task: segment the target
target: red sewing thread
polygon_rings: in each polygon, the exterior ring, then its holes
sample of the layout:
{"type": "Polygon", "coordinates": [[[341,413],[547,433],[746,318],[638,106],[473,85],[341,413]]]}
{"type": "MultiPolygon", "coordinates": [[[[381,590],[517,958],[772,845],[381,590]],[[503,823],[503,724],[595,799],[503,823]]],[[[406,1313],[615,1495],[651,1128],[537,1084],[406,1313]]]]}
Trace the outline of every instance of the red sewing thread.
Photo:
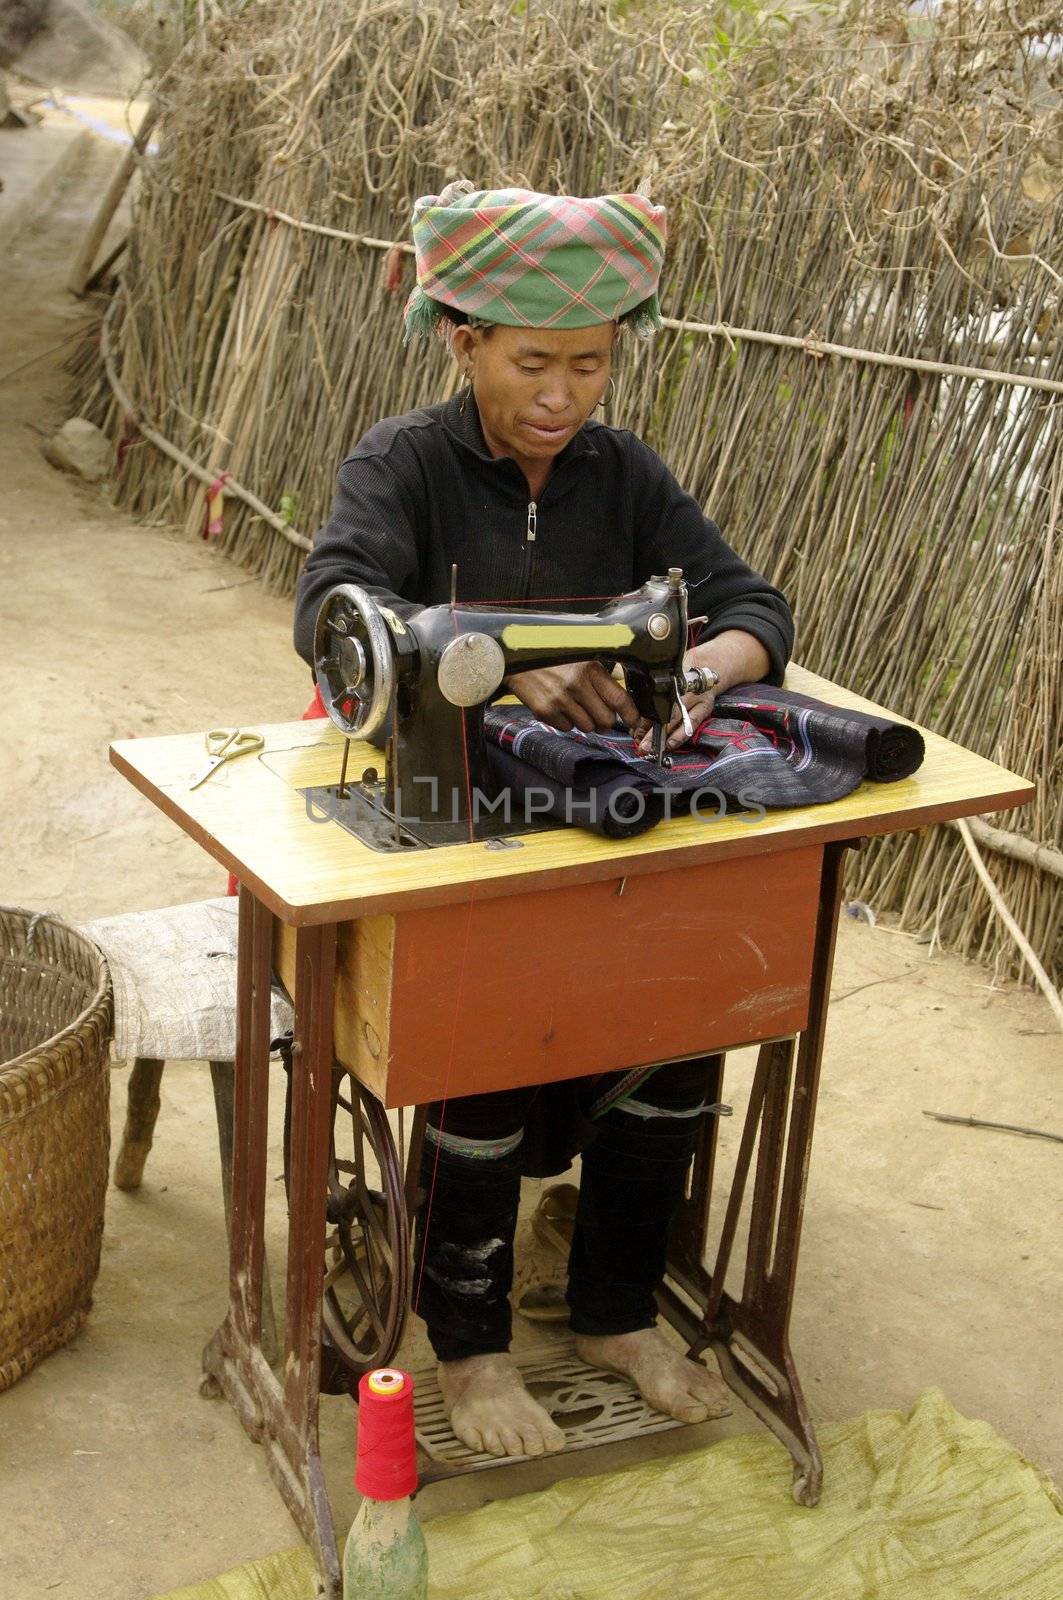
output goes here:
{"type": "Polygon", "coordinates": [[[205,540],[212,536],[218,536],[223,530],[223,502],[222,493],[224,486],[230,475],[228,471],[223,471],[213,481],[208,488],[206,494],[204,527],[201,537],[205,540]]]}
{"type": "Polygon", "coordinates": [[[386,291],[390,294],[398,293],[402,286],[405,263],[406,249],[400,244],[392,247],[385,259],[385,283],[386,291]]]}
{"type": "Polygon", "coordinates": [[[123,422],[123,433],[116,446],[116,467],[120,469],[124,463],[126,455],[138,437],[139,429],[137,418],[133,413],[126,413],[123,422]]]}
{"type": "Polygon", "coordinates": [[[393,1368],[381,1368],[362,1376],[359,1382],[359,1400],[355,1484],[360,1493],[375,1500],[392,1501],[411,1495],[417,1488],[417,1477],[413,1403],[414,1383],[409,1375],[393,1368]]]}
{"type": "Polygon", "coordinates": [[[502,607],[516,608],[524,605],[555,604],[562,602],[591,601],[597,600],[606,602],[614,600],[618,597],[613,593],[609,594],[577,596],[564,596],[516,597],[493,600],[480,599],[454,602],[457,609],[486,609],[502,607]]]}

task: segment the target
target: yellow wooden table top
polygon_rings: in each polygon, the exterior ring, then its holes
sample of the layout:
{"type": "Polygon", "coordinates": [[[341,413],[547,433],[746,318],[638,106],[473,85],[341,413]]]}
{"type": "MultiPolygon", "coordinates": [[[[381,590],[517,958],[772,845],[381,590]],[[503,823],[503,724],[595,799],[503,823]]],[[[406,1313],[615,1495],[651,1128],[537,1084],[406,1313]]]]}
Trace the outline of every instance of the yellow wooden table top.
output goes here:
{"type": "MultiPolygon", "coordinates": [[[[770,813],[762,819],[676,817],[631,840],[612,841],[575,826],[523,835],[520,849],[490,850],[481,841],[399,853],[374,851],[334,822],[309,821],[300,787],[338,782],[344,739],[332,723],[321,719],[260,726],[266,749],[225,764],[196,790],[188,786],[206,762],[203,732],[117,741],[111,747],[111,761],[126,777],[287,922],[298,925],[340,921],[375,913],[654,871],[711,859],[742,856],[919,827],[934,822],[1026,803],[1035,792],[1029,782],[925,729],[926,761],[912,778],[886,784],[866,782],[839,802],[770,813]]],[[[789,667],[785,685],[833,704],[891,716],[895,715],[797,666],[789,667]]],[[[367,764],[383,769],[383,754],[366,743],[352,742],[348,773],[356,779],[367,764]]]]}

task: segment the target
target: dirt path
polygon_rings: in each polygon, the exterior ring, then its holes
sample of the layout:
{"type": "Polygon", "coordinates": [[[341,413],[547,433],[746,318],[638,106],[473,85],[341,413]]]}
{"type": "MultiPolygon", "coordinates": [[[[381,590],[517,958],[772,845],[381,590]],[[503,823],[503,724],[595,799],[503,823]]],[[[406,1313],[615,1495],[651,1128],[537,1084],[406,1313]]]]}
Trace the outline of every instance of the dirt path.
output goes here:
{"type": "MultiPolygon", "coordinates": [[[[1058,1145],[932,1124],[920,1114],[927,1108],[1063,1129],[1063,1059],[1047,1007],[1020,991],[989,991],[984,973],[892,933],[849,924],[842,932],[792,1343],[813,1411],[821,1425],[871,1407],[906,1407],[923,1386],[940,1384],[959,1408],[984,1418],[1063,1479],[1063,1431],[1058,1382],[1059,1230],[1063,1153],[1058,1145]]],[[[0,728],[1,902],[55,909],[73,919],[221,893],[221,871],[113,772],[105,755],[110,737],[290,717],[306,703],[306,673],[289,648],[289,604],[269,599],[205,545],[132,524],[96,492],[56,474],[39,456],[40,433],[66,416],[58,354],[0,384],[0,728]]],[[[0,1594],[26,1600],[139,1600],[294,1541],[294,1530],[269,1481],[261,1452],[246,1441],[229,1410],[197,1396],[199,1351],[223,1312],[223,1236],[211,1098],[205,1071],[179,1063],[166,1068],[158,1141],[139,1194],[111,1193],[96,1306],[83,1335],[0,1398],[0,1594]]],[[[57,343],[85,313],[62,295],[62,276],[114,152],[101,147],[58,196],[44,224],[23,235],[0,288],[0,326],[9,329],[0,374],[57,343]]],[[[479,1477],[425,1492],[425,1515],[548,1482],[555,1465],[479,1477]]],[[[351,1514],[352,1415],[345,1400],[324,1402],[324,1451],[341,1523],[351,1514]]],[[[744,1415],[642,1447],[662,1452],[690,1448],[756,1423],[744,1415]]],[[[725,1132],[721,1179],[732,1161],[750,1062],[737,1056],[727,1091],[737,1113],[725,1132]]],[[[590,1474],[637,1459],[639,1451],[618,1447],[569,1459],[564,1470],[590,1474]]],[[[274,1183],[271,1255],[280,1244],[281,1189],[274,1183]]],[[[126,1074],[112,1077],[114,1121],[120,1125],[126,1074]]]]}

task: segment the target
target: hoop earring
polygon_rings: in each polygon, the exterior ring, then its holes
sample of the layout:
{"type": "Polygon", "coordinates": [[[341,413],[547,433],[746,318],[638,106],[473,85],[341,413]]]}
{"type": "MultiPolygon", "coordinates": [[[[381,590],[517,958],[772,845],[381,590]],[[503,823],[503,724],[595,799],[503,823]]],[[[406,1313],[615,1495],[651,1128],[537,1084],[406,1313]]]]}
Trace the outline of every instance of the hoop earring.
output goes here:
{"type": "Polygon", "coordinates": [[[614,378],[611,375],[608,381],[606,394],[602,398],[597,404],[601,407],[611,404],[614,400],[616,387],[614,378]]]}

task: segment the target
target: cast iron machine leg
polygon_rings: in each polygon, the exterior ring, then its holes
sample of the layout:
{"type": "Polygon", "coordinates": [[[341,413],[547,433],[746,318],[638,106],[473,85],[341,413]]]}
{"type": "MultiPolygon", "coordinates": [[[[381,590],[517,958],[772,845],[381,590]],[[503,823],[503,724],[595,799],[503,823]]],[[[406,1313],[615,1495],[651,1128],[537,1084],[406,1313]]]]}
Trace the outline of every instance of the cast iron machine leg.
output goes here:
{"type": "MultiPolygon", "coordinates": [[[[712,1346],[726,1382],[789,1450],[794,1460],[794,1497],[801,1505],[815,1506],[822,1489],[822,1459],[790,1350],[789,1330],[843,875],[844,843],[825,846],[812,971],[808,1025],[799,1038],[768,1042],[760,1050],[732,1183],[711,1272],[706,1267],[717,1118],[706,1118],[695,1160],[691,1191],[676,1222],[670,1255],[669,1276],[660,1294],[663,1313],[689,1342],[692,1356],[712,1346]],[[751,1169],[754,1173],[742,1297],[734,1299],[724,1288],[751,1169]]],[[[718,1100],[722,1086],[723,1058],[719,1056],[717,1077],[709,1092],[718,1100]]]]}
{"type": "MultiPolygon", "coordinates": [[[[234,1070],[232,1062],[211,1060],[210,1067],[217,1122],[224,1208],[227,1231],[231,1229],[232,1164],[234,1093],[234,1070]]],[[[270,1282],[268,1261],[263,1257],[262,1348],[269,1363],[273,1365],[278,1360],[279,1350],[270,1282]]]]}
{"type": "Polygon", "coordinates": [[[341,1578],[331,1512],[325,1490],[318,1440],[321,1310],[329,1140],[332,1112],[333,1011],[336,931],[333,926],[298,929],[296,941],[288,1256],[282,1379],[272,1372],[261,1346],[273,918],[269,911],[241,886],[238,961],[237,1053],[235,1067],[229,1313],[203,1355],[206,1383],[223,1390],[250,1436],[265,1445],[269,1470],[315,1558],[328,1600],[339,1600],[341,1578]]]}

